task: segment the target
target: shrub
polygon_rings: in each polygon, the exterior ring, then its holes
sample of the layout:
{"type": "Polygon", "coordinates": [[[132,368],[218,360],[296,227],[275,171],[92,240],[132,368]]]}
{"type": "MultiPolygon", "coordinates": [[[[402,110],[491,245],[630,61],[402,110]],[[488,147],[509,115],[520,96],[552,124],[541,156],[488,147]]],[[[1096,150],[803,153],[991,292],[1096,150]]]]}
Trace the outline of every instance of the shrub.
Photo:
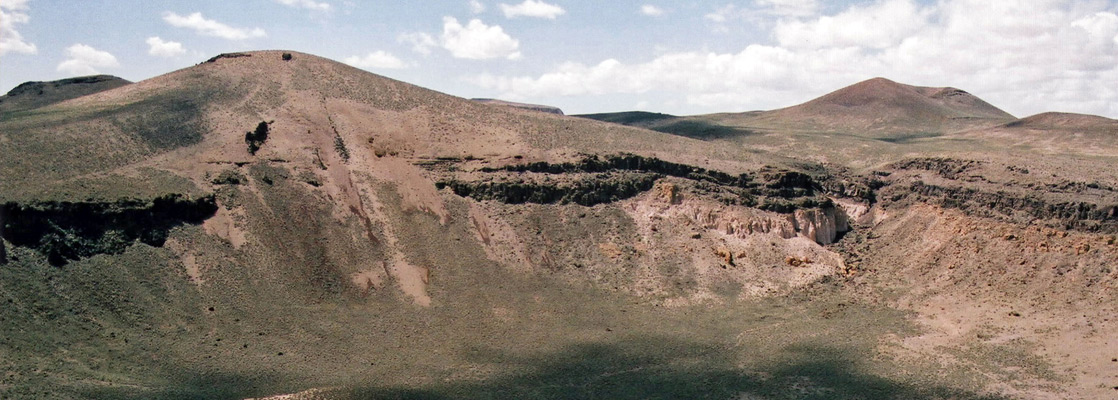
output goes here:
{"type": "Polygon", "coordinates": [[[246,132],[245,141],[248,146],[249,153],[255,155],[267,138],[269,129],[267,122],[263,121],[257,125],[255,130],[250,132],[246,132]]]}
{"type": "Polygon", "coordinates": [[[290,61],[292,58],[292,54],[290,53],[283,53],[282,55],[282,59],[285,61],[290,61]]]}

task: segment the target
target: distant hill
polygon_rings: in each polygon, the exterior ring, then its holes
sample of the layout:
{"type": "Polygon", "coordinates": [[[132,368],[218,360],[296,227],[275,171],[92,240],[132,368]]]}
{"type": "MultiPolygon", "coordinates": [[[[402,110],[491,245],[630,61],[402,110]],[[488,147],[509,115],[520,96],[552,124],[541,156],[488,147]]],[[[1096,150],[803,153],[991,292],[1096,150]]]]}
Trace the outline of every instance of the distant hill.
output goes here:
{"type": "Polygon", "coordinates": [[[661,120],[677,118],[679,117],[667,114],[639,111],[629,111],[627,112],[603,113],[572,115],[573,116],[601,121],[633,126],[650,126],[654,123],[661,120]]]}
{"type": "Polygon", "coordinates": [[[902,84],[883,78],[875,78],[848,86],[802,104],[775,110],[676,117],[638,112],[628,112],[587,115],[583,117],[635,126],[704,139],[732,137],[736,134],[751,134],[757,131],[791,131],[834,132],[887,140],[902,140],[915,137],[930,137],[963,130],[1001,125],[1014,121],[1015,117],[963,90],[947,87],[921,87],[902,84]]]}
{"type": "Polygon", "coordinates": [[[22,83],[11,90],[5,95],[0,96],[0,114],[37,108],[79,97],[123,86],[132,82],[118,77],[107,75],[92,75],[45,82],[35,81],[22,83]]]}
{"type": "Polygon", "coordinates": [[[472,101],[484,104],[501,106],[517,108],[548,113],[559,115],[564,115],[564,112],[560,108],[551,106],[513,102],[495,99],[481,98],[473,98],[472,101]]]}
{"type": "Polygon", "coordinates": [[[1113,156],[1118,150],[1118,120],[1092,115],[1056,112],[1045,112],[996,126],[964,132],[955,136],[972,140],[997,141],[1013,146],[1030,148],[1039,153],[1076,153],[1095,156],[1113,156]]]}
{"type": "Polygon", "coordinates": [[[1118,130],[1118,120],[1108,118],[1094,115],[1072,113],[1052,112],[1046,112],[1021,119],[1005,124],[1006,128],[1048,129],[1065,130],[1118,130]]]}
{"type": "Polygon", "coordinates": [[[643,128],[676,135],[704,140],[723,139],[749,134],[750,131],[733,126],[712,122],[701,117],[681,117],[667,114],[637,111],[604,113],[574,115],[577,117],[643,128]]]}
{"type": "Polygon", "coordinates": [[[974,128],[999,125],[1013,121],[1015,117],[963,90],[947,87],[921,87],[902,84],[883,78],[875,78],[843,88],[802,104],[761,113],[723,114],[714,119],[722,124],[762,128],[808,130],[840,132],[869,137],[882,138],[938,135],[974,128]]]}

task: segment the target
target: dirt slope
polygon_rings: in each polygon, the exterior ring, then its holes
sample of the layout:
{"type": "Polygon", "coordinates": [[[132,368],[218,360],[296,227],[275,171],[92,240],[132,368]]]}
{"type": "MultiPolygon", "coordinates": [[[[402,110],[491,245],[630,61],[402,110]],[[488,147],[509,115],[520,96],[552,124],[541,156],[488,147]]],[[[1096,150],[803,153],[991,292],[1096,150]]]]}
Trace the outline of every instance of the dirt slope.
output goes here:
{"type": "MultiPolygon", "coordinates": [[[[1115,349],[1108,317],[1115,303],[1118,197],[1111,153],[1087,160],[1063,153],[1025,167],[1015,158],[977,147],[963,156],[909,147],[869,166],[820,162],[804,148],[855,144],[850,137],[768,132],[770,140],[798,143],[745,147],[572,117],[481,104],[406,84],[308,54],[264,51],[227,54],[164,76],[31,110],[0,122],[0,303],[0,394],[21,398],[255,398],[296,393],[305,398],[650,398],[917,398],[1097,397],[1111,392],[1104,357],[1115,349]],[[982,318],[986,303],[1002,318],[982,318]]],[[[1001,118],[964,97],[880,82],[896,100],[921,105],[934,117],[968,112],[986,119],[1001,118]]],[[[857,108],[869,104],[854,93],[826,103],[857,108]]]]}

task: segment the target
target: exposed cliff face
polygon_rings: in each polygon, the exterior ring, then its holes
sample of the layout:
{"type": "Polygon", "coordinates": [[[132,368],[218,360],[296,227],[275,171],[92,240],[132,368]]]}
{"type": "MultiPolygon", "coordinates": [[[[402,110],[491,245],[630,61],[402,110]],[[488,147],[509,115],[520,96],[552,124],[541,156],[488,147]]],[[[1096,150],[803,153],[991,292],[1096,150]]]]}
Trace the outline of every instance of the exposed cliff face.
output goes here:
{"type": "Polygon", "coordinates": [[[948,208],[956,208],[972,215],[1004,219],[1012,221],[1025,222],[1037,221],[1070,229],[1113,233],[1118,231],[1118,204],[1106,205],[1075,201],[1053,202],[1039,197],[1001,192],[985,192],[971,188],[947,187],[927,184],[917,181],[906,187],[893,188],[889,192],[891,201],[900,201],[910,196],[916,197],[919,201],[948,208]]]}
{"type": "Polygon", "coordinates": [[[438,182],[439,187],[449,187],[455,194],[481,201],[492,200],[510,204],[534,203],[541,204],[575,204],[590,206],[621,201],[651,190],[659,182],[654,195],[665,199],[669,204],[679,204],[683,198],[703,199],[722,206],[718,209],[703,207],[690,209],[690,219],[708,229],[716,229],[728,235],[748,235],[756,233],[774,233],[786,239],[799,235],[820,244],[832,244],[841,233],[850,229],[845,209],[837,206],[831,196],[850,199],[850,203],[866,206],[867,199],[873,199],[873,191],[865,184],[829,176],[821,183],[807,173],[767,167],[753,173],[733,175],[718,171],[629,154],[604,156],[587,156],[576,162],[554,164],[542,162],[479,169],[487,177],[471,182],[454,179],[438,182]],[[756,210],[745,214],[732,212],[743,207],[756,210]]]}
{"type": "Polygon", "coordinates": [[[509,181],[493,181],[473,182],[451,181],[437,183],[440,189],[444,187],[450,188],[457,195],[480,201],[493,200],[511,204],[533,203],[540,204],[566,204],[570,203],[586,206],[615,202],[632,197],[651,188],[658,176],[654,174],[631,173],[621,174],[598,173],[560,183],[533,183],[518,179],[509,181]]]}
{"type": "Polygon", "coordinates": [[[894,163],[889,167],[894,171],[884,176],[877,195],[884,206],[897,208],[922,203],[960,210],[969,215],[1024,224],[1033,224],[1092,232],[1118,232],[1118,190],[1103,183],[1064,181],[1053,183],[1042,183],[1031,175],[1027,169],[1011,165],[1004,167],[1018,178],[1005,180],[991,180],[989,170],[1003,167],[979,161],[947,158],[915,158],[894,163]]]}
{"type": "Polygon", "coordinates": [[[791,213],[800,208],[827,207],[831,204],[821,185],[809,175],[799,172],[767,167],[750,174],[733,175],[720,171],[630,154],[584,157],[577,162],[555,163],[540,162],[513,165],[497,168],[486,167],[478,169],[487,177],[470,183],[448,178],[439,185],[450,187],[458,194],[481,200],[495,200],[507,203],[574,203],[588,206],[625,199],[650,189],[654,181],[662,177],[675,177],[695,182],[693,189],[727,204],[743,205],[781,213],[791,213]]]}
{"type": "Polygon", "coordinates": [[[138,242],[158,247],[163,246],[171,229],[184,224],[200,224],[218,211],[213,196],[190,200],[174,194],[149,200],[124,199],[113,202],[52,202],[23,204],[10,202],[2,205],[0,233],[4,239],[16,246],[32,248],[43,254],[52,265],[60,266],[70,261],[99,254],[121,254],[131,243],[138,242]]]}

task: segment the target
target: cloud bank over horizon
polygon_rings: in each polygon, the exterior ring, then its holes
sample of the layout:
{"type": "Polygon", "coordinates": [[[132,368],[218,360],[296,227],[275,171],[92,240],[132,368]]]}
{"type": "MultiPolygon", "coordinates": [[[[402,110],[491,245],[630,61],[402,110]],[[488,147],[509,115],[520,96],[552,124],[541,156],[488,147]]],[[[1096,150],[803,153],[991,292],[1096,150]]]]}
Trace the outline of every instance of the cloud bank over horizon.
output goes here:
{"type": "Polygon", "coordinates": [[[951,86],[964,89],[1019,117],[1052,110],[1118,117],[1118,0],[1012,0],[995,2],[975,0],[702,0],[686,3],[657,0],[623,4],[570,0],[459,0],[418,8],[400,3],[369,3],[340,0],[273,0],[246,5],[231,3],[190,4],[188,9],[139,5],[139,0],[112,2],[97,13],[81,13],[80,3],[12,0],[0,3],[0,54],[5,68],[0,83],[10,88],[24,81],[58,79],[71,74],[109,71],[137,81],[190,65],[217,53],[261,49],[289,49],[320,55],[432,89],[466,97],[485,97],[554,105],[576,113],[639,109],[677,114],[745,111],[789,106],[863,80],[879,76],[918,86],[951,86]]]}
{"type": "Polygon", "coordinates": [[[735,7],[724,7],[704,17],[722,23],[734,17],[755,18],[782,10],[771,29],[771,44],[750,44],[739,52],[727,53],[693,51],[669,52],[648,60],[627,62],[612,58],[589,64],[568,61],[542,74],[518,76],[483,74],[471,77],[469,81],[515,101],[544,97],[673,92],[682,94],[687,104],[715,110],[769,109],[787,106],[821,94],[822,87],[831,90],[879,75],[905,83],[933,86],[950,85],[981,93],[988,101],[1024,116],[1049,110],[1084,110],[1114,116],[1118,113],[1118,15],[1100,8],[1049,0],[1025,3],[951,0],[927,6],[911,0],[888,0],[856,5],[832,14],[806,14],[820,8],[809,0],[764,0],[751,13],[735,7]]]}

